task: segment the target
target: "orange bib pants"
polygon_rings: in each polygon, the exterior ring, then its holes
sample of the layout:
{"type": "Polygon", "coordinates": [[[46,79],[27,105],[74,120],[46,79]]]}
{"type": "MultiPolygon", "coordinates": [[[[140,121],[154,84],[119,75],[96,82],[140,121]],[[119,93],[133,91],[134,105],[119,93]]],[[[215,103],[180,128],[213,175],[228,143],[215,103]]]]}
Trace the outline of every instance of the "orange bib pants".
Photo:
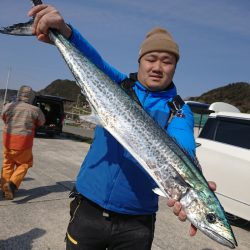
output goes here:
{"type": "Polygon", "coordinates": [[[9,148],[4,147],[3,156],[3,164],[2,169],[1,180],[2,188],[5,183],[10,181],[14,183],[18,189],[26,174],[29,168],[32,167],[33,163],[32,147],[24,150],[7,149],[9,148]]]}

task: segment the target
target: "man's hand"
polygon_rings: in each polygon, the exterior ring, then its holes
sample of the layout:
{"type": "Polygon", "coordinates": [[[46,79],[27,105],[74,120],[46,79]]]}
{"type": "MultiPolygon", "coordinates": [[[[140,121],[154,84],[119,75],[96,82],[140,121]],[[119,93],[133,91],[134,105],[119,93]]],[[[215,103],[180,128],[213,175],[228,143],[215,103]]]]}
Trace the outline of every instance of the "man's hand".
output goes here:
{"type": "MultiPolygon", "coordinates": [[[[186,213],[185,212],[182,208],[181,203],[173,199],[169,199],[167,202],[167,204],[169,207],[173,207],[173,213],[178,217],[180,221],[186,221],[187,217],[186,213]]],[[[197,230],[197,228],[193,225],[191,223],[190,232],[190,236],[194,236],[196,234],[197,230]]],[[[217,190],[216,189],[216,183],[211,181],[208,182],[209,188],[213,191],[217,190]]]]}
{"type": "Polygon", "coordinates": [[[44,4],[42,4],[34,7],[28,12],[28,16],[34,16],[33,33],[33,34],[37,36],[38,40],[49,43],[51,43],[51,42],[48,35],[49,33],[49,29],[52,28],[57,29],[61,34],[67,38],[71,37],[71,29],[65,22],[59,11],[52,6],[44,4]]]}

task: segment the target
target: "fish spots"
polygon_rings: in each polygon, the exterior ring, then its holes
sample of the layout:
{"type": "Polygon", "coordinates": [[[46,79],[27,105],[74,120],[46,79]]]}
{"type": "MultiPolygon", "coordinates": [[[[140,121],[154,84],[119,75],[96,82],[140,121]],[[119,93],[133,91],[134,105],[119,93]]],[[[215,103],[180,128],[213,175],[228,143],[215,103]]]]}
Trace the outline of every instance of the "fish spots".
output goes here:
{"type": "MultiPolygon", "coordinates": [[[[146,163],[149,167],[151,169],[156,169],[156,164],[152,162],[149,160],[147,160],[146,163]]],[[[155,174],[157,172],[160,178],[160,172],[159,171],[155,171],[155,174]]]]}

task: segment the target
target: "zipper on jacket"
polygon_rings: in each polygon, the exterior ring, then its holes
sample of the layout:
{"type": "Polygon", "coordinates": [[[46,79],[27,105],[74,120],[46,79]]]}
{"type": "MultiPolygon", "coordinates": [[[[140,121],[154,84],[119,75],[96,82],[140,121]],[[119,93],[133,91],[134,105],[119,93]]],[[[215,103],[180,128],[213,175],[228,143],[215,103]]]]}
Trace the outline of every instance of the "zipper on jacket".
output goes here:
{"type": "Polygon", "coordinates": [[[146,100],[149,94],[149,90],[147,88],[146,93],[143,99],[142,104],[144,106],[146,100]]]}

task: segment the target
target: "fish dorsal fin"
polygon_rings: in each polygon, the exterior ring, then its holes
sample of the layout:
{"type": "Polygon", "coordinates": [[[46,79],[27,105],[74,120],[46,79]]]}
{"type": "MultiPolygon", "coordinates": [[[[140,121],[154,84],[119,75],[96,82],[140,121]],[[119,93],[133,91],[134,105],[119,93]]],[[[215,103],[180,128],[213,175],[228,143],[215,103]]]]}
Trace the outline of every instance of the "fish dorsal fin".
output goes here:
{"type": "MultiPolygon", "coordinates": [[[[170,138],[176,145],[181,151],[183,154],[180,153],[180,152],[176,154],[181,158],[186,158],[185,157],[195,166],[193,167],[195,168],[191,169],[194,175],[196,175],[203,184],[208,185],[207,181],[202,172],[202,168],[196,156],[192,157],[189,152],[180,145],[174,137],[170,136],[169,136],[170,138]]],[[[182,160],[185,161],[184,159],[182,160]]]]}
{"type": "Polygon", "coordinates": [[[93,124],[97,125],[101,125],[102,127],[102,125],[98,116],[98,115],[93,112],[89,115],[83,115],[79,116],[80,120],[82,121],[86,121],[93,124]]]}
{"type": "Polygon", "coordinates": [[[179,143],[174,137],[170,136],[169,136],[171,140],[175,143],[178,148],[179,146],[179,148],[190,161],[196,166],[198,170],[202,171],[201,168],[201,167],[196,156],[192,157],[188,151],[181,145],[179,143]]]}

